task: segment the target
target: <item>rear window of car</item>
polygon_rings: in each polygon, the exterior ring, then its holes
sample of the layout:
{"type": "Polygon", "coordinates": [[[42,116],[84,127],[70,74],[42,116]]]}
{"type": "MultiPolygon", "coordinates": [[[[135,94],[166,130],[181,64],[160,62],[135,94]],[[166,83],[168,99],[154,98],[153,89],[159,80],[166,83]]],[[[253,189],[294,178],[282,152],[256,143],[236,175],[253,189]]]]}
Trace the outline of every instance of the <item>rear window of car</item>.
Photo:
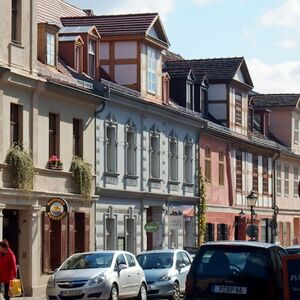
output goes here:
{"type": "Polygon", "coordinates": [[[291,249],[286,249],[286,250],[289,255],[300,254],[300,248],[289,248],[291,249]]]}
{"type": "Polygon", "coordinates": [[[199,277],[225,277],[240,276],[252,278],[254,277],[263,279],[267,279],[270,273],[269,266],[269,258],[266,251],[263,249],[257,249],[253,247],[216,247],[215,248],[203,247],[199,252],[194,263],[194,270],[199,277]]]}

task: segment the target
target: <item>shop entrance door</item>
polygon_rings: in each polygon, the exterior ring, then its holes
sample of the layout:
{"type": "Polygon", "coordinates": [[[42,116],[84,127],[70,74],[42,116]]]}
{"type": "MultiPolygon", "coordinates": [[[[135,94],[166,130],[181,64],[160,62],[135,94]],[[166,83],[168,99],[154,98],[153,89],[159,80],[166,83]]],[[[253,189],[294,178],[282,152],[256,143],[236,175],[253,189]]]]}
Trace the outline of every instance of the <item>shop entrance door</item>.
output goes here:
{"type": "Polygon", "coordinates": [[[8,240],[10,247],[14,253],[16,257],[17,263],[18,264],[18,250],[19,244],[18,246],[19,238],[19,215],[18,210],[4,209],[3,212],[3,239],[4,239],[8,240]]]}

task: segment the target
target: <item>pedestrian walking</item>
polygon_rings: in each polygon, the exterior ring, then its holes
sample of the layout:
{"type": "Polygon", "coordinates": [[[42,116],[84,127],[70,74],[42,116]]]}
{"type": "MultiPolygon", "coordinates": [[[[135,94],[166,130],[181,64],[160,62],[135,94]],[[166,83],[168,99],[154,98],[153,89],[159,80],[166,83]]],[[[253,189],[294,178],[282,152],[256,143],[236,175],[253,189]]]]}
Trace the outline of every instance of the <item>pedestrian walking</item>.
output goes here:
{"type": "Polygon", "coordinates": [[[9,300],[10,299],[9,290],[9,286],[10,280],[12,280],[16,278],[17,272],[16,260],[15,256],[13,252],[9,247],[9,244],[7,240],[4,240],[0,242],[0,279],[1,287],[2,287],[4,283],[4,298],[5,300],[9,300]]]}

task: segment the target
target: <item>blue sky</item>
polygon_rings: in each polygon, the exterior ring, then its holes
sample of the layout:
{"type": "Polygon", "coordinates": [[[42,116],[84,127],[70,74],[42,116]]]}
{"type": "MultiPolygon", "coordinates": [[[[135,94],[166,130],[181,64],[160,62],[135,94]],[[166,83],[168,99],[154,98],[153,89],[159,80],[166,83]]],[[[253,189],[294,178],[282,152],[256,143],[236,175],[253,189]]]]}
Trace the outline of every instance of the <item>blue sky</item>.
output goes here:
{"type": "Polygon", "coordinates": [[[92,8],[95,14],[110,14],[144,12],[159,12],[164,26],[171,44],[170,50],[188,59],[197,58],[230,57],[241,56],[245,57],[256,91],[264,93],[300,93],[300,0],[109,0],[65,0],[81,8],[92,8]]]}

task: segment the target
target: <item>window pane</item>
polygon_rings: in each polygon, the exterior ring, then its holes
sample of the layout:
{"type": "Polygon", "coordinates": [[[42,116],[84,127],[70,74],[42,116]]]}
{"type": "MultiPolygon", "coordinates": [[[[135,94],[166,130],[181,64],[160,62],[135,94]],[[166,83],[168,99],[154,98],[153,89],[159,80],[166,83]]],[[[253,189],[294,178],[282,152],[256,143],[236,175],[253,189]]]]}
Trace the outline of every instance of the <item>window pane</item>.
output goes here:
{"type": "Polygon", "coordinates": [[[177,141],[175,140],[171,140],[169,143],[170,150],[169,157],[170,155],[169,161],[170,167],[169,165],[170,173],[170,180],[175,181],[179,180],[178,179],[178,171],[177,173],[178,167],[178,163],[177,146],[177,141]]]}
{"type": "Polygon", "coordinates": [[[155,135],[152,135],[150,139],[150,176],[153,178],[158,178],[160,177],[159,170],[160,159],[159,146],[159,136],[155,135]]]}
{"type": "Polygon", "coordinates": [[[50,33],[47,33],[47,47],[46,62],[49,66],[50,65],[54,66],[55,64],[55,35],[50,33]]]}
{"type": "Polygon", "coordinates": [[[258,191],[258,157],[257,155],[253,155],[252,168],[253,172],[252,170],[252,180],[253,182],[252,186],[252,190],[257,193],[258,191]]]}
{"type": "Polygon", "coordinates": [[[127,174],[130,175],[136,175],[136,153],[135,134],[137,134],[133,131],[129,131],[128,129],[126,138],[127,140],[127,146],[126,151],[127,155],[126,159],[127,165],[127,174]]]}
{"type": "Polygon", "coordinates": [[[149,47],[147,49],[147,90],[150,92],[155,94],[157,89],[156,76],[157,61],[156,60],[156,51],[153,49],[149,47]]]}
{"type": "Polygon", "coordinates": [[[108,126],[107,129],[107,152],[106,150],[107,156],[107,171],[112,172],[116,172],[117,161],[115,160],[117,159],[116,154],[116,131],[115,127],[108,126]]]}
{"type": "Polygon", "coordinates": [[[58,140],[57,123],[58,119],[56,114],[50,113],[49,116],[49,157],[53,155],[59,156],[58,155],[58,145],[57,138],[58,140]]]}
{"type": "Polygon", "coordinates": [[[237,191],[241,191],[242,189],[242,153],[241,151],[237,151],[236,154],[236,189],[237,191]]]}
{"type": "Polygon", "coordinates": [[[96,43],[95,41],[90,39],[89,41],[88,54],[88,61],[89,59],[88,67],[88,75],[92,77],[95,77],[95,63],[96,65],[95,57],[96,47],[96,43]]]}
{"type": "Polygon", "coordinates": [[[235,123],[237,126],[241,126],[242,124],[242,95],[240,94],[236,94],[235,97],[235,123]]]}
{"type": "Polygon", "coordinates": [[[76,156],[82,156],[82,141],[83,135],[82,120],[77,119],[73,119],[73,155],[76,156]]]}

